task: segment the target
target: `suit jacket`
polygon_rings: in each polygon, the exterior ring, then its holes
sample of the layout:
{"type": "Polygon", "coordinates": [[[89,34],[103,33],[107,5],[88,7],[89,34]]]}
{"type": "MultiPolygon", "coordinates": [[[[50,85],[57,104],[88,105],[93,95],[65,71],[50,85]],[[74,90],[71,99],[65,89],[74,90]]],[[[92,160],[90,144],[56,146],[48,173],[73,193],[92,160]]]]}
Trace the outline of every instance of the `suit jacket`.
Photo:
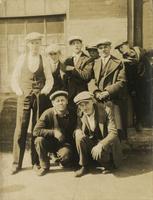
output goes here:
{"type": "MultiPolygon", "coordinates": [[[[115,160],[114,159],[114,163],[117,167],[120,163],[121,159],[121,147],[118,135],[117,128],[114,116],[113,110],[106,106],[105,109],[103,105],[104,104],[98,103],[95,106],[95,119],[99,126],[100,134],[102,135],[102,139],[99,142],[103,144],[103,147],[106,152],[111,146],[112,149],[113,157],[115,160]]],[[[77,128],[77,129],[81,129],[82,133],[86,135],[86,131],[88,128],[88,132],[90,132],[90,128],[86,117],[84,113],[82,116],[83,117],[78,117],[77,128]]]]}
{"type": "Polygon", "coordinates": [[[64,65],[66,66],[70,65],[70,66],[74,66],[74,67],[74,70],[72,71],[66,71],[63,68],[63,71],[65,71],[67,77],[67,89],[69,94],[69,98],[72,100],[76,95],[82,91],[87,90],[88,88],[87,84],[91,78],[92,74],[92,66],[91,62],[88,62],[89,59],[87,55],[82,52],[82,53],[76,65],[75,66],[73,61],[73,57],[70,57],[65,60],[64,65]]]}

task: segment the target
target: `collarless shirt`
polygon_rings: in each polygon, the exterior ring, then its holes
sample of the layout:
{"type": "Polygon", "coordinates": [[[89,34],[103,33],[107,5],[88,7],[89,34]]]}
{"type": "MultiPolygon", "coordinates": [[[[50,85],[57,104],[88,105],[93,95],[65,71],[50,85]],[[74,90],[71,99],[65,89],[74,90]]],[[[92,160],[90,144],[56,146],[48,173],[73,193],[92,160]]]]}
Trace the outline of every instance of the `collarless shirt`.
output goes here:
{"type": "Polygon", "coordinates": [[[39,67],[40,61],[40,56],[39,55],[35,55],[29,54],[28,59],[28,69],[33,73],[37,71],[39,67]]]}

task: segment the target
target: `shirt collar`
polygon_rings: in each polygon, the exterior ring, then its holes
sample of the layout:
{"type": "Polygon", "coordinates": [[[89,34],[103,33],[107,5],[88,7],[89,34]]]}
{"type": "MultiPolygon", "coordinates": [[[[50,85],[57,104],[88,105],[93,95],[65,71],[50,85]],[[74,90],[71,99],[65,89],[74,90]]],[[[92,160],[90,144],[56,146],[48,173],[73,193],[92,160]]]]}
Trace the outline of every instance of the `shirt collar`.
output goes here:
{"type": "Polygon", "coordinates": [[[78,54],[73,53],[73,55],[71,56],[79,58],[81,56],[82,52],[82,51],[78,54]]]}

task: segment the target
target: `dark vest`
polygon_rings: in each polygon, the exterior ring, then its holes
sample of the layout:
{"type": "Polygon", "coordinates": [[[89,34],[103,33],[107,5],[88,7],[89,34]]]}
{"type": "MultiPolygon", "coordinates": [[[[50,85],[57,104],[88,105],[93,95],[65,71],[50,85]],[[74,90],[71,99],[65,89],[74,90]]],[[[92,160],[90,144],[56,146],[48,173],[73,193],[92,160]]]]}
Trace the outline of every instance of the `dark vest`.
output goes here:
{"type": "Polygon", "coordinates": [[[32,91],[40,91],[44,86],[46,78],[45,77],[43,66],[42,58],[40,55],[40,63],[38,68],[36,72],[34,72],[34,73],[30,71],[27,65],[27,59],[26,57],[24,65],[21,71],[21,76],[20,85],[25,95],[26,94],[27,94],[31,92],[32,91]]]}

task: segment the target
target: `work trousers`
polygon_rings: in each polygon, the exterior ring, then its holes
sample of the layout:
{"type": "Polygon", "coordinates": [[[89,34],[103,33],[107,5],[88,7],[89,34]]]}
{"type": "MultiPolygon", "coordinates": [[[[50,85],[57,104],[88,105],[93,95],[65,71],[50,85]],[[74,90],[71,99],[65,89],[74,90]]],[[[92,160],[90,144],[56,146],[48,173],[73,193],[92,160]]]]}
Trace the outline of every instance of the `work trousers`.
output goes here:
{"type": "Polygon", "coordinates": [[[72,149],[70,144],[68,143],[63,143],[63,144],[58,141],[54,136],[49,136],[47,137],[37,137],[35,140],[35,145],[37,153],[38,154],[41,168],[48,169],[49,169],[49,165],[50,166],[48,153],[50,152],[51,153],[57,154],[57,158],[59,158],[59,162],[64,166],[69,166],[71,162],[73,155],[72,149]]]}
{"type": "MultiPolygon", "coordinates": [[[[75,138],[76,146],[79,156],[79,165],[84,166],[88,166],[93,160],[91,153],[92,148],[100,141],[97,140],[84,135],[81,131],[77,132],[76,131],[75,138]]],[[[113,163],[112,159],[111,148],[108,148],[108,150],[104,152],[102,149],[102,155],[100,159],[96,161],[103,167],[110,167],[113,163]]]]}
{"type": "MultiPolygon", "coordinates": [[[[44,108],[39,105],[43,104],[43,99],[41,99],[38,93],[35,93],[31,91],[27,96],[23,95],[19,97],[18,98],[17,103],[17,107],[16,126],[14,135],[13,148],[13,164],[20,168],[22,167],[22,164],[25,150],[27,135],[28,128],[30,119],[31,111],[31,109],[33,114],[32,119],[32,131],[34,126],[35,125],[38,118],[45,108],[44,108]]],[[[31,152],[32,164],[34,164],[37,162],[39,162],[37,156],[34,146],[34,139],[32,136],[31,147],[31,152]]]]}

